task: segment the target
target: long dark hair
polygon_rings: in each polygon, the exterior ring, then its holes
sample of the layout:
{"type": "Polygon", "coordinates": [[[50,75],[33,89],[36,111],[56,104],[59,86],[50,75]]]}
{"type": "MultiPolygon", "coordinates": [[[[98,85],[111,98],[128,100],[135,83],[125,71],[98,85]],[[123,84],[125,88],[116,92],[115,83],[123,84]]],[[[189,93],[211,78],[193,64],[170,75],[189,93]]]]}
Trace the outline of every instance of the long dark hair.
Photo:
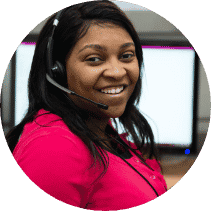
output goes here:
{"type": "MultiPolygon", "coordinates": [[[[60,116],[65,123],[72,132],[82,139],[83,142],[87,145],[96,161],[97,158],[103,162],[104,167],[108,164],[103,154],[102,139],[89,130],[84,120],[87,114],[76,106],[65,93],[52,85],[45,78],[47,70],[46,63],[46,49],[48,39],[52,32],[55,15],[54,13],[49,19],[43,28],[40,34],[37,42],[30,73],[28,84],[29,107],[27,113],[21,122],[10,131],[6,137],[10,150],[13,151],[23,130],[25,124],[33,121],[37,113],[40,109],[44,109],[49,112],[60,116]]],[[[113,3],[109,1],[92,1],[71,6],[65,10],[55,31],[54,36],[54,41],[53,60],[58,61],[65,66],[65,59],[78,40],[85,35],[92,21],[96,21],[102,23],[109,22],[122,27],[129,33],[135,44],[136,53],[139,65],[140,73],[141,74],[143,59],[141,44],[138,36],[132,24],[125,14],[113,3]]],[[[139,77],[133,93],[130,98],[123,114],[119,119],[124,128],[131,136],[138,150],[149,159],[154,158],[158,159],[158,155],[154,143],[154,138],[152,130],[146,119],[144,117],[138,110],[135,105],[139,101],[141,94],[141,89],[142,85],[141,81],[141,77],[139,77]]],[[[59,75],[56,77],[58,83],[67,88],[67,78],[63,75],[59,75]]]]}

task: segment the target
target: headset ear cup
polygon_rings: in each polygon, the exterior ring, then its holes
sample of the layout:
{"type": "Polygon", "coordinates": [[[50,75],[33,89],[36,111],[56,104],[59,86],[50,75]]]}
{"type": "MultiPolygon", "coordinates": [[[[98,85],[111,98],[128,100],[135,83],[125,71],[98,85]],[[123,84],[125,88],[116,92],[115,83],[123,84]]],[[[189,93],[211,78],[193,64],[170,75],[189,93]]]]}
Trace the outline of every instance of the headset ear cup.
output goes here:
{"type": "Polygon", "coordinates": [[[52,70],[53,78],[55,81],[61,85],[66,87],[67,83],[67,79],[66,72],[64,67],[60,62],[56,61],[52,69],[50,70],[52,70]]]}

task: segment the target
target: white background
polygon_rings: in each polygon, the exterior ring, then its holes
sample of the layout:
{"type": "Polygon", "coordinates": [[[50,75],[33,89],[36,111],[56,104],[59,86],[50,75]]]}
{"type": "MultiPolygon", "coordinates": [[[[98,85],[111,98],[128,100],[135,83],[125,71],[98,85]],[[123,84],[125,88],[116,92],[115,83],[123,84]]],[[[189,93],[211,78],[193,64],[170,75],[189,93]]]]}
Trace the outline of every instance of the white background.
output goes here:
{"type": "MultiPolygon", "coordinates": [[[[143,53],[144,63],[142,75],[142,93],[140,101],[137,108],[144,114],[151,126],[154,134],[156,143],[165,144],[181,145],[188,148],[192,141],[193,102],[194,61],[194,50],[190,49],[181,49],[155,48],[144,48],[143,53]]],[[[16,66],[15,95],[15,126],[19,123],[25,115],[28,107],[28,91],[27,87],[29,74],[35,47],[35,45],[24,45],[19,46],[16,55],[16,66]]],[[[120,134],[125,131],[118,130],[120,134]]]]}

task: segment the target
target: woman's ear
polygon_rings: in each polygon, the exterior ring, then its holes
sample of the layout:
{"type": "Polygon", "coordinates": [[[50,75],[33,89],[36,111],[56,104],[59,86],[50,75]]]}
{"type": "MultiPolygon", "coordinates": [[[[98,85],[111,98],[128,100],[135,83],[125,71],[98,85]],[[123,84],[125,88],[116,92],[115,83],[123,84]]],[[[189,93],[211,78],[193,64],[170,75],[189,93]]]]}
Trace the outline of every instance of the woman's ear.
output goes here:
{"type": "Polygon", "coordinates": [[[67,82],[66,69],[59,61],[56,61],[52,69],[51,69],[53,77],[54,80],[61,85],[67,85],[67,82]]]}

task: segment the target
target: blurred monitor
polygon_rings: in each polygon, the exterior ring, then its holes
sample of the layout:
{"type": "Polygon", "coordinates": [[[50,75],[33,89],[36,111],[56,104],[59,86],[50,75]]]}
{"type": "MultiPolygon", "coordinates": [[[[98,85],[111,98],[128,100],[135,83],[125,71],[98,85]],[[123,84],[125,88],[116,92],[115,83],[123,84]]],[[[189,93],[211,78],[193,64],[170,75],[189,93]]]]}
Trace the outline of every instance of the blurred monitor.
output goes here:
{"type": "MultiPolygon", "coordinates": [[[[191,147],[194,139],[194,115],[196,115],[194,111],[194,92],[195,60],[195,53],[194,49],[190,47],[168,46],[143,46],[143,56],[144,62],[143,64],[142,83],[143,81],[141,98],[137,108],[142,112],[149,122],[153,130],[155,137],[155,141],[160,147],[165,147],[185,149],[191,147]]],[[[17,125],[21,120],[26,112],[28,106],[27,85],[29,73],[35,47],[35,43],[22,43],[18,48],[16,52],[15,100],[15,125],[17,125]]],[[[120,125],[118,125],[118,131],[123,132],[120,125]]]]}

